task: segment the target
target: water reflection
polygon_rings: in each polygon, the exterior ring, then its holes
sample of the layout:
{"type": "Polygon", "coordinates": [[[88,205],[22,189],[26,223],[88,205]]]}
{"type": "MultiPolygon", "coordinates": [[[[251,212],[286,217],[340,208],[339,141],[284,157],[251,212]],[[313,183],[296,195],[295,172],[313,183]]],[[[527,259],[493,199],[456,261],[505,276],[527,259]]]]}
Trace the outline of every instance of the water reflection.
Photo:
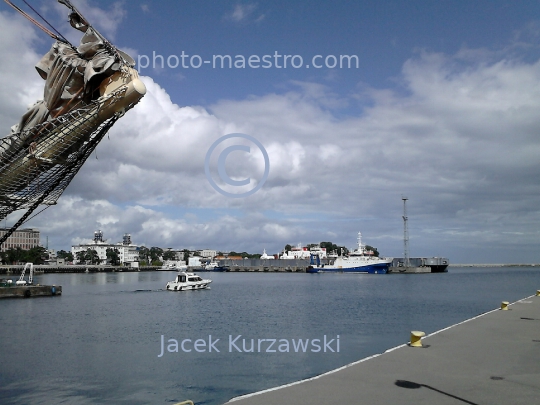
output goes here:
{"type": "Polygon", "coordinates": [[[174,403],[189,398],[208,405],[220,404],[235,396],[316,375],[406,342],[410,331],[418,329],[429,333],[497,307],[502,299],[514,301],[534,293],[540,269],[500,269],[450,269],[450,273],[433,275],[324,275],[252,273],[205,273],[213,280],[212,289],[203,291],[171,292],[164,290],[166,282],[173,279],[175,272],[136,272],[61,274],[39,274],[36,283],[63,285],[63,296],[29,299],[0,301],[0,364],[11,366],[0,368],[0,404],[54,403],[103,404],[123,404],[174,403]],[[226,348],[219,353],[173,353],[158,359],[161,334],[175,339],[222,338],[225,343],[229,335],[241,335],[247,338],[306,339],[340,335],[341,353],[229,353],[226,348]]]}
{"type": "Polygon", "coordinates": [[[58,274],[54,273],[48,274],[40,274],[34,275],[34,283],[45,284],[68,285],[74,286],[79,285],[88,285],[127,284],[134,284],[148,282],[158,282],[163,279],[163,275],[167,275],[167,280],[173,279],[176,273],[168,271],[164,272],[123,272],[102,272],[74,273],[58,274]]]}

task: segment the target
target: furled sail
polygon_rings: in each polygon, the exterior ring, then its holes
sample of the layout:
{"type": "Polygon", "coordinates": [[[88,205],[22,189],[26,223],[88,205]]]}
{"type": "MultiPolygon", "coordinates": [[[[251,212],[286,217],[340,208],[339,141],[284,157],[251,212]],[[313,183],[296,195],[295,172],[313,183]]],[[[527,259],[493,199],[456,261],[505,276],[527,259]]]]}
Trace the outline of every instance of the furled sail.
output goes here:
{"type": "Polygon", "coordinates": [[[13,127],[10,135],[0,139],[0,220],[14,211],[24,209],[26,213],[0,241],[0,246],[13,231],[25,221],[40,204],[51,205],[55,203],[97,145],[115,122],[144,96],[146,90],[135,69],[133,59],[116,48],[91,26],[68,0],[57,0],[71,9],[70,19],[71,25],[84,33],[79,46],[74,47],[62,37],[47,32],[56,39],[50,50],[36,65],[36,69],[45,82],[43,99],[35,103],[21,118],[18,124],[13,127]]]}

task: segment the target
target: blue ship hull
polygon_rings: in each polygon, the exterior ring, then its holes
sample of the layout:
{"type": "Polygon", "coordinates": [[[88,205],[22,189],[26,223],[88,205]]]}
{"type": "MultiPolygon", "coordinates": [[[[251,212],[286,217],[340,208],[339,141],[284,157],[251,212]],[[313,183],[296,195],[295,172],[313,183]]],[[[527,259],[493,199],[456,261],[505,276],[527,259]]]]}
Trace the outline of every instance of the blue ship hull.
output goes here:
{"type": "Polygon", "coordinates": [[[214,268],[208,271],[219,272],[226,272],[230,271],[230,268],[227,266],[219,266],[214,268]]]}
{"type": "Polygon", "coordinates": [[[331,266],[325,266],[318,269],[321,272],[328,272],[351,273],[356,273],[379,274],[386,274],[388,271],[389,263],[378,263],[376,264],[372,264],[364,266],[345,268],[335,268],[331,266]]]}

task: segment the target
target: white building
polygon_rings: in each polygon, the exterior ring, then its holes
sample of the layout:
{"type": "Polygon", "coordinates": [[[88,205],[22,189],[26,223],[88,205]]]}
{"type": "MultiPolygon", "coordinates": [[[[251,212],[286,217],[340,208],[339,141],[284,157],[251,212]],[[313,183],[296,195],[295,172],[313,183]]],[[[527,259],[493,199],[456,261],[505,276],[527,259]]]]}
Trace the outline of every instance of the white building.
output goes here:
{"type": "Polygon", "coordinates": [[[312,247],[309,249],[306,247],[302,247],[300,243],[296,247],[292,247],[292,250],[288,252],[284,251],[280,258],[281,259],[310,259],[311,254],[318,255],[322,259],[327,257],[326,248],[312,247]]]}
{"type": "Polygon", "coordinates": [[[200,260],[201,258],[196,256],[194,257],[190,257],[188,262],[188,266],[191,267],[198,267],[202,266],[202,264],[200,260]]]}
{"type": "Polygon", "coordinates": [[[200,256],[204,258],[208,258],[213,259],[217,254],[217,250],[205,249],[200,252],[200,256]]]}
{"type": "Polygon", "coordinates": [[[182,250],[170,249],[170,248],[165,251],[164,252],[164,253],[168,251],[173,252],[175,256],[175,260],[178,261],[183,261],[184,259],[184,251],[182,250]]]}
{"type": "Polygon", "coordinates": [[[74,258],[74,264],[79,264],[77,257],[77,253],[83,251],[85,252],[89,249],[96,251],[100,260],[100,264],[106,264],[107,260],[107,256],[106,255],[107,249],[114,249],[118,250],[121,265],[128,265],[134,262],[139,262],[139,247],[131,243],[131,236],[128,234],[124,234],[123,241],[115,244],[107,243],[103,239],[103,233],[99,230],[94,233],[94,238],[93,242],[86,244],[81,244],[76,246],[72,246],[71,251],[74,258]]]}

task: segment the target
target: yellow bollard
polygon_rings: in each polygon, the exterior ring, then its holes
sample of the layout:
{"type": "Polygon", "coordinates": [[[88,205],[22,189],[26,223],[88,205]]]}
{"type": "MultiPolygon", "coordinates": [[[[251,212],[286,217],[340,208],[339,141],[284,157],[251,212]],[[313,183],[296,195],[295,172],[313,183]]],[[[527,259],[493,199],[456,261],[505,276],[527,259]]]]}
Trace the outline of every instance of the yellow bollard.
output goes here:
{"type": "Polygon", "coordinates": [[[508,308],[509,302],[507,301],[503,301],[501,304],[501,308],[499,309],[504,310],[508,310],[508,308]]]}
{"type": "Polygon", "coordinates": [[[536,292],[536,296],[540,296],[540,290],[537,290],[536,292]]]}
{"type": "Polygon", "coordinates": [[[410,346],[413,347],[423,347],[421,340],[421,338],[425,336],[425,333],[421,331],[411,331],[410,346]]]}

